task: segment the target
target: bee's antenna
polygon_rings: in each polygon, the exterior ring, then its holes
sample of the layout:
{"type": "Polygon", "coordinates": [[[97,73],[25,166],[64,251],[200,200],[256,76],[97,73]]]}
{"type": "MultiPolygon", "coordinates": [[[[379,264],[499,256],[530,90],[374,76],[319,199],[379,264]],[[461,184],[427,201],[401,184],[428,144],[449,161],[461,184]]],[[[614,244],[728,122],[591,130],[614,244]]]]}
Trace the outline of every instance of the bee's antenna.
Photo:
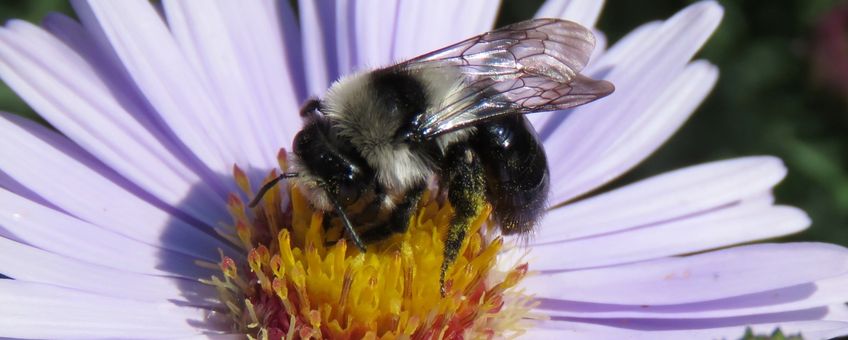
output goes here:
{"type": "Polygon", "coordinates": [[[287,178],[297,177],[299,173],[282,173],[282,174],[262,186],[256,196],[249,202],[249,207],[253,208],[258,204],[267,192],[271,189],[280,181],[287,178]]]}

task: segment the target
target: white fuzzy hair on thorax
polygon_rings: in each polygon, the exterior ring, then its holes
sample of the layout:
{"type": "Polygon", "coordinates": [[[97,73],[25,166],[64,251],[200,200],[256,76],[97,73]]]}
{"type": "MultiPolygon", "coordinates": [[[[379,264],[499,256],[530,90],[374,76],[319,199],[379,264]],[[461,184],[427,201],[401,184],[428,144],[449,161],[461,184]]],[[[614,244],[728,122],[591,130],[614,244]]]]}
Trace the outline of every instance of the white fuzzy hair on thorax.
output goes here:
{"type": "MultiPolygon", "coordinates": [[[[424,153],[413,152],[408,144],[395,140],[397,130],[406,123],[404,115],[394,110],[387,110],[379,105],[375,99],[380,97],[370,82],[369,72],[352,75],[342,79],[333,84],[323,101],[322,112],[335,121],[341,138],[349,140],[376,172],[378,182],[391,192],[402,192],[414,185],[425,181],[433,175],[432,163],[424,153]]],[[[456,81],[443,77],[429,77],[425,75],[418,78],[424,86],[428,100],[427,108],[439,107],[445,94],[451,92],[456,81]]],[[[461,131],[438,136],[435,141],[443,151],[448,145],[457,140],[466,138],[470,131],[461,131]]]]}

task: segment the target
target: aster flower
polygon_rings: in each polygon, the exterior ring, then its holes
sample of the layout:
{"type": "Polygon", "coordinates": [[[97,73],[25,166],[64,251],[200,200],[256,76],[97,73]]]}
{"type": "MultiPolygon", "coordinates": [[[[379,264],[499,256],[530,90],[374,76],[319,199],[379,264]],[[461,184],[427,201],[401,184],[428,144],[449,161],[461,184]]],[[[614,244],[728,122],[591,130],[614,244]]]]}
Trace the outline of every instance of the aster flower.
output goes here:
{"type": "MultiPolygon", "coordinates": [[[[298,22],[285,1],[213,2],[164,1],[159,12],[147,1],[74,1],[81,23],[54,13],[39,27],[13,19],[0,32],[0,76],[57,131],[9,114],[0,114],[0,272],[13,280],[0,280],[0,336],[26,338],[143,338],[205,336],[376,337],[398,335],[429,337],[524,335],[529,338],[739,338],[750,325],[758,335],[777,328],[812,339],[848,335],[848,251],[839,246],[817,243],[760,244],[726,247],[798,232],[810,225],[807,216],[796,208],[775,205],[770,191],[786,174],[780,160],[764,156],[719,161],[674,171],[587,198],[581,197],[629,170],[659,147],[686,119],[714,85],[718,71],[706,61],[689,61],[719,23],[723,9],[713,1],[694,4],[667,20],[645,24],[606,50],[601,41],[586,73],[615,83],[617,92],[603,100],[563,113],[531,116],[548,150],[554,204],[526,248],[486,227],[486,213],[479,217],[473,233],[449,275],[452,289],[443,299],[438,292],[439,246],[451,207],[435,198],[423,199],[409,231],[361,253],[341,242],[326,246],[322,240],[338,238],[338,230],[321,228],[321,215],[313,212],[295,187],[273,191],[256,210],[242,203],[287,160],[279,148],[289,145],[300,124],[296,108],[309,95],[319,95],[338,77],[366,67],[385,65],[491,29],[498,4],[484,1],[428,2],[299,2],[298,22]]],[[[571,19],[592,28],[601,8],[598,1],[548,2],[536,16],[571,19]]]]}

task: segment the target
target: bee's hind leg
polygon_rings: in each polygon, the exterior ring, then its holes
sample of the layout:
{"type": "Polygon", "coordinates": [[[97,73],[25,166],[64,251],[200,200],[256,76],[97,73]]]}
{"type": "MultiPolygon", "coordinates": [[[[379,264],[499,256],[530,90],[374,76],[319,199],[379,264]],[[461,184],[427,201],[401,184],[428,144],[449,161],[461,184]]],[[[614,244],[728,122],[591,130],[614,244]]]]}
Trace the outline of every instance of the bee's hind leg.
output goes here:
{"type": "Polygon", "coordinates": [[[448,187],[448,199],[454,209],[454,215],[451,220],[448,232],[446,236],[444,251],[444,257],[440,274],[440,288],[443,297],[446,293],[445,280],[446,273],[450,266],[456,259],[470,229],[471,225],[484,208],[486,203],[485,197],[486,187],[484,170],[478,156],[468,144],[454,144],[447,151],[444,167],[444,176],[442,180],[448,187]]]}

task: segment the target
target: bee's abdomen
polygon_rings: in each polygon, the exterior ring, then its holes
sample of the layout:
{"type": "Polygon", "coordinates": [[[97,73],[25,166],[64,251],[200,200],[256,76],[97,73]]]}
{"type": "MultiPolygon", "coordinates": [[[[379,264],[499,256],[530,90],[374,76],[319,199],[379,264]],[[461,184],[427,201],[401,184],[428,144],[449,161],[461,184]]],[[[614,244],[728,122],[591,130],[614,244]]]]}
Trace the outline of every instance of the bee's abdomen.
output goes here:
{"type": "Polygon", "coordinates": [[[549,188],[549,176],[545,152],[533,128],[523,115],[513,115],[477,126],[477,133],[472,139],[472,144],[482,160],[487,175],[487,197],[493,206],[494,216],[499,223],[504,234],[516,234],[530,231],[544,212],[549,188]]]}

